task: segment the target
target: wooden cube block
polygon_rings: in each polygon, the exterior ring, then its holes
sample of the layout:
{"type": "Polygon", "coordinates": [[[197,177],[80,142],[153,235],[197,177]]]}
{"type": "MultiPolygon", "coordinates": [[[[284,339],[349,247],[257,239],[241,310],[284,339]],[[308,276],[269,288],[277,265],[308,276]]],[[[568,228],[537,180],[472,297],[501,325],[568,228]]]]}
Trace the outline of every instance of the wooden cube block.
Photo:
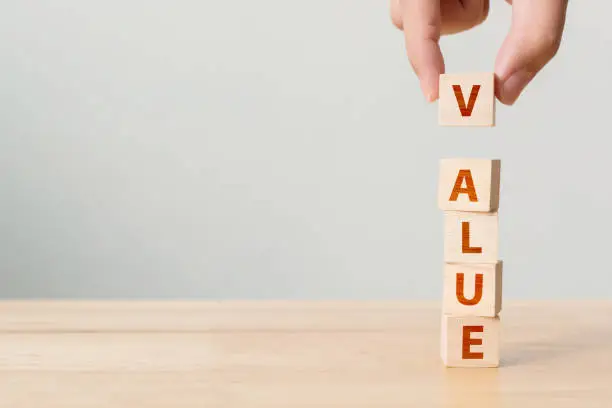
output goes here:
{"type": "Polygon", "coordinates": [[[501,164],[500,160],[466,158],[456,158],[454,159],[441,159],[440,164],[438,190],[438,204],[440,209],[448,211],[493,212],[498,210],[499,202],[501,164]]]}
{"type": "Polygon", "coordinates": [[[454,212],[445,212],[444,233],[444,261],[451,263],[496,263],[498,260],[498,246],[499,242],[498,225],[498,213],[454,212]]]}
{"type": "Polygon", "coordinates": [[[441,342],[441,356],[445,365],[449,367],[498,367],[500,358],[499,347],[500,330],[501,330],[499,317],[455,316],[443,315],[442,319],[441,342]]]}
{"type": "Polygon", "coordinates": [[[495,126],[495,106],[494,73],[465,73],[463,74],[441,74],[439,80],[439,124],[443,126],[495,126]]]}
{"type": "Polygon", "coordinates": [[[495,264],[456,264],[446,263],[444,269],[443,313],[449,315],[494,317],[498,315],[502,308],[502,275],[503,263],[500,261],[495,264]]]}

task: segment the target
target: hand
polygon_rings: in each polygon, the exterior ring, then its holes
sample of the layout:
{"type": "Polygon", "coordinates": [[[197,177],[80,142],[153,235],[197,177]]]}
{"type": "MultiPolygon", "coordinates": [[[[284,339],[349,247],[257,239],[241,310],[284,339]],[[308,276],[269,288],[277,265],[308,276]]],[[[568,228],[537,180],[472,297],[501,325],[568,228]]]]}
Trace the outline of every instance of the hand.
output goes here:
{"type": "MultiPolygon", "coordinates": [[[[495,65],[496,81],[496,95],[500,102],[512,106],[523,90],[534,77],[555,55],[561,42],[568,0],[506,0],[513,7],[511,28],[498,54],[495,65]]],[[[439,95],[438,83],[439,75],[445,72],[444,62],[439,43],[440,36],[462,32],[478,25],[486,19],[489,9],[489,0],[391,0],[391,15],[393,24],[404,32],[406,49],[411,64],[420,81],[421,88],[427,100],[431,102],[437,99],[439,95]]]]}

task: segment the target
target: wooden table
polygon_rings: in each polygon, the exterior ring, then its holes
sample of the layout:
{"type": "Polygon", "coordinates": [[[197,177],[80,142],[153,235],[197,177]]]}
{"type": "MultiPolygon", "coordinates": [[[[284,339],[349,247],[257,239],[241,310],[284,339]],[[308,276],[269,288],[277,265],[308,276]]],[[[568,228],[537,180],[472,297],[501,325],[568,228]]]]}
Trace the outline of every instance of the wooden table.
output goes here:
{"type": "Polygon", "coordinates": [[[151,407],[260,407],[341,407],[404,408],[409,407],[612,408],[612,302],[507,303],[502,314],[502,366],[497,369],[444,369],[439,358],[440,302],[416,303],[334,302],[327,303],[277,302],[0,302],[0,407],[20,408],[151,407]]]}

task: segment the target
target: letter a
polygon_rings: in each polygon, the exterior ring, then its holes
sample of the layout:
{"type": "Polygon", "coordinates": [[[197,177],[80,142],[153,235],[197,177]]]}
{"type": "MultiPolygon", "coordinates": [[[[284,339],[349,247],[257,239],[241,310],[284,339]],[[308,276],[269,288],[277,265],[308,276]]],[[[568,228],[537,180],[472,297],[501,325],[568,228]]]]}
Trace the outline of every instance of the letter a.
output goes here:
{"type": "Polygon", "coordinates": [[[471,172],[469,169],[463,169],[459,171],[456,181],[449,199],[449,201],[457,201],[459,194],[463,193],[468,195],[470,202],[476,202],[478,201],[476,192],[471,172]],[[462,187],[464,178],[466,186],[465,188],[462,187]]]}
{"type": "Polygon", "coordinates": [[[462,304],[467,306],[471,306],[475,305],[479,303],[482,297],[483,289],[483,274],[476,274],[475,279],[475,285],[474,296],[470,299],[466,299],[464,292],[465,282],[464,284],[465,277],[463,273],[457,273],[456,280],[456,292],[457,300],[462,304]]]}
{"type": "Polygon", "coordinates": [[[453,88],[458,105],[462,116],[465,117],[471,117],[473,109],[480,89],[480,85],[474,85],[472,88],[467,106],[466,106],[462,90],[460,85],[453,85],[453,88]]]}

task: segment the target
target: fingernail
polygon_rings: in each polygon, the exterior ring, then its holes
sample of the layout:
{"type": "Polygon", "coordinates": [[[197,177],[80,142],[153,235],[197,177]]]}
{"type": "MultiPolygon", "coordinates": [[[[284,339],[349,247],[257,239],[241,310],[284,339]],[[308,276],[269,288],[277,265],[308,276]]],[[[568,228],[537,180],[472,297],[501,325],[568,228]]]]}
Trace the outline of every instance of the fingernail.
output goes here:
{"type": "Polygon", "coordinates": [[[500,99],[502,103],[509,105],[514,104],[524,89],[529,83],[533,79],[534,75],[526,70],[520,70],[513,74],[502,83],[500,99]]]}

